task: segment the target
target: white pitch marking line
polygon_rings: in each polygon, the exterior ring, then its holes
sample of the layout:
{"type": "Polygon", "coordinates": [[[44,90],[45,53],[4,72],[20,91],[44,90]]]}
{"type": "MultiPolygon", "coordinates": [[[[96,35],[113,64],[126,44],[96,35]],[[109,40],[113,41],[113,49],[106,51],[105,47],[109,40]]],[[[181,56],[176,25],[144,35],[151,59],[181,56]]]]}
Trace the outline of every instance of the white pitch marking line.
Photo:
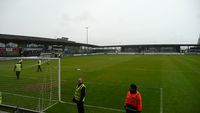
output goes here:
{"type": "MultiPolygon", "coordinates": [[[[84,105],[87,107],[101,109],[109,110],[113,111],[122,112],[126,112],[124,110],[120,109],[108,108],[100,106],[88,105],[84,105]]],[[[10,93],[6,92],[3,92],[1,93],[8,94],[16,96],[19,96],[27,98],[40,99],[47,100],[49,99],[40,98],[29,96],[28,96],[17,94],[10,93]]],[[[60,101],[62,102],[60,103],[72,104],[70,105],[75,105],[75,103],[69,102],[60,101]]],[[[51,100],[56,102],[51,106],[53,106],[58,103],[55,101],[59,101],[57,100],[51,100]]]]}
{"type": "MultiPolygon", "coordinates": [[[[2,92],[2,94],[6,94],[20,97],[29,98],[35,99],[39,100],[38,99],[44,100],[48,100],[50,99],[36,97],[23,95],[19,94],[10,93],[6,92],[2,92]]],[[[54,102],[59,101],[57,100],[51,100],[54,102]]]]}
{"type": "MultiPolygon", "coordinates": [[[[17,96],[28,98],[37,99],[38,100],[39,99],[44,100],[48,100],[49,102],[49,99],[41,98],[34,97],[32,96],[27,96],[19,94],[15,94],[6,92],[2,92],[3,94],[7,94],[17,96]]],[[[58,100],[51,100],[52,102],[56,102],[42,110],[43,111],[45,111],[50,108],[57,104],[58,104],[58,100]]],[[[0,113],[1,113],[1,112],[0,111],[0,113]]]]}
{"type": "Polygon", "coordinates": [[[163,88],[160,88],[160,113],[163,113],[163,88]]]}
{"type": "MultiPolygon", "coordinates": [[[[119,112],[126,112],[124,110],[120,109],[109,108],[100,106],[88,105],[83,105],[87,107],[100,109],[109,110],[119,112]]],[[[67,103],[65,104],[75,105],[75,103],[69,102],[60,101],[62,102],[60,103],[67,103]]]]}
{"type": "Polygon", "coordinates": [[[43,112],[56,105],[57,104],[59,103],[57,102],[53,104],[41,111],[43,111],[43,112]]]}

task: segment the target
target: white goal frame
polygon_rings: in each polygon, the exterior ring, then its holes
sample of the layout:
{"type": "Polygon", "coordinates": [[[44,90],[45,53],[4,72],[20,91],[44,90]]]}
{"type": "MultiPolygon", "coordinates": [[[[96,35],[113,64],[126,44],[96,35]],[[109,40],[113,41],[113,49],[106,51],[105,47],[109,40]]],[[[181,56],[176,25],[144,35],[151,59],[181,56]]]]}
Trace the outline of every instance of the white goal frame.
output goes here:
{"type": "Polygon", "coordinates": [[[57,83],[58,87],[58,93],[57,91],[58,97],[58,102],[50,106],[41,111],[33,110],[25,108],[14,106],[2,104],[0,104],[0,106],[5,107],[12,108],[16,109],[16,108],[21,110],[24,111],[35,112],[39,113],[43,113],[43,112],[57,104],[59,102],[63,102],[61,100],[61,60],[60,58],[56,58],[42,57],[0,57],[0,60],[22,60],[20,59],[25,60],[40,60],[38,59],[43,60],[57,60],[58,62],[58,85],[57,83]]]}

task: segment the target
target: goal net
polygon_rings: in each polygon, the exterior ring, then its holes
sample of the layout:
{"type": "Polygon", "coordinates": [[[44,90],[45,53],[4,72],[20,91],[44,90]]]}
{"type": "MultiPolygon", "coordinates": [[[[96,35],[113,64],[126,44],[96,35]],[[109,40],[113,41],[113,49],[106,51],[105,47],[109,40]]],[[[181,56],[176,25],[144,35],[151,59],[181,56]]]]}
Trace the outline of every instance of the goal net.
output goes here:
{"type": "Polygon", "coordinates": [[[56,58],[38,58],[34,57],[30,58],[24,57],[23,58],[15,57],[9,58],[11,57],[0,57],[0,92],[1,100],[0,106],[12,107],[16,109],[20,109],[35,112],[42,112],[46,110],[54,105],[58,102],[60,101],[60,59],[56,58]],[[17,70],[18,72],[16,64],[18,64],[22,61],[21,65],[22,67],[20,73],[16,72],[17,70]],[[38,68],[41,60],[41,64],[40,69],[38,68]],[[17,74],[19,74],[19,78],[17,80],[17,74]]]}

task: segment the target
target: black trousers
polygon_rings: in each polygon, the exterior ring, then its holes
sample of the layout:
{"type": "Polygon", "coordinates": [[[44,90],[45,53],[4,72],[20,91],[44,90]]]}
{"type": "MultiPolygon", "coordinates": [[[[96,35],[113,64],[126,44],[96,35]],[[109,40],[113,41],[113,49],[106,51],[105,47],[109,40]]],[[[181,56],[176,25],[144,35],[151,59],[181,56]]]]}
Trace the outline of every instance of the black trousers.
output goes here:
{"type": "Polygon", "coordinates": [[[16,71],[16,76],[18,81],[20,77],[20,71],[16,71]]]}
{"type": "Polygon", "coordinates": [[[126,108],[126,113],[139,113],[137,111],[127,110],[126,108]]]}
{"type": "Polygon", "coordinates": [[[42,71],[41,66],[42,65],[38,65],[37,72],[41,71],[40,72],[42,71]]]}
{"type": "Polygon", "coordinates": [[[78,113],[84,113],[84,103],[82,102],[77,102],[77,105],[78,113]]]}
{"type": "Polygon", "coordinates": [[[137,108],[138,107],[134,106],[127,104],[126,107],[126,113],[140,113],[136,110],[137,108]]]}

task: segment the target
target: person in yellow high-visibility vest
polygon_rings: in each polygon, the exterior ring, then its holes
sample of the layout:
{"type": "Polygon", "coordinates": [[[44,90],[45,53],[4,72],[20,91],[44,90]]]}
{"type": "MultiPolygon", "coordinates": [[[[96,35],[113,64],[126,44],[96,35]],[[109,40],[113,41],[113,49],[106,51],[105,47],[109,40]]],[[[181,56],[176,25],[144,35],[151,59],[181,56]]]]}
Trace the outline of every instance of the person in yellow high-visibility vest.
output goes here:
{"type": "Polygon", "coordinates": [[[22,69],[21,63],[19,62],[17,63],[16,63],[14,67],[14,71],[16,71],[16,75],[18,81],[20,77],[20,73],[22,69]]]}
{"type": "Polygon", "coordinates": [[[84,113],[84,104],[86,93],[86,87],[83,82],[83,79],[81,78],[78,79],[78,84],[76,88],[74,96],[73,101],[74,102],[77,104],[78,112],[79,113],[84,113]]]}
{"type": "Polygon", "coordinates": [[[21,65],[22,68],[22,64],[23,60],[21,59],[20,58],[19,62],[21,65]]]}
{"type": "Polygon", "coordinates": [[[41,71],[40,72],[42,71],[41,66],[42,63],[41,60],[38,60],[38,64],[36,65],[38,65],[37,72],[41,71]]]}
{"type": "Polygon", "coordinates": [[[0,104],[2,104],[2,95],[0,91],[0,104]]]}

